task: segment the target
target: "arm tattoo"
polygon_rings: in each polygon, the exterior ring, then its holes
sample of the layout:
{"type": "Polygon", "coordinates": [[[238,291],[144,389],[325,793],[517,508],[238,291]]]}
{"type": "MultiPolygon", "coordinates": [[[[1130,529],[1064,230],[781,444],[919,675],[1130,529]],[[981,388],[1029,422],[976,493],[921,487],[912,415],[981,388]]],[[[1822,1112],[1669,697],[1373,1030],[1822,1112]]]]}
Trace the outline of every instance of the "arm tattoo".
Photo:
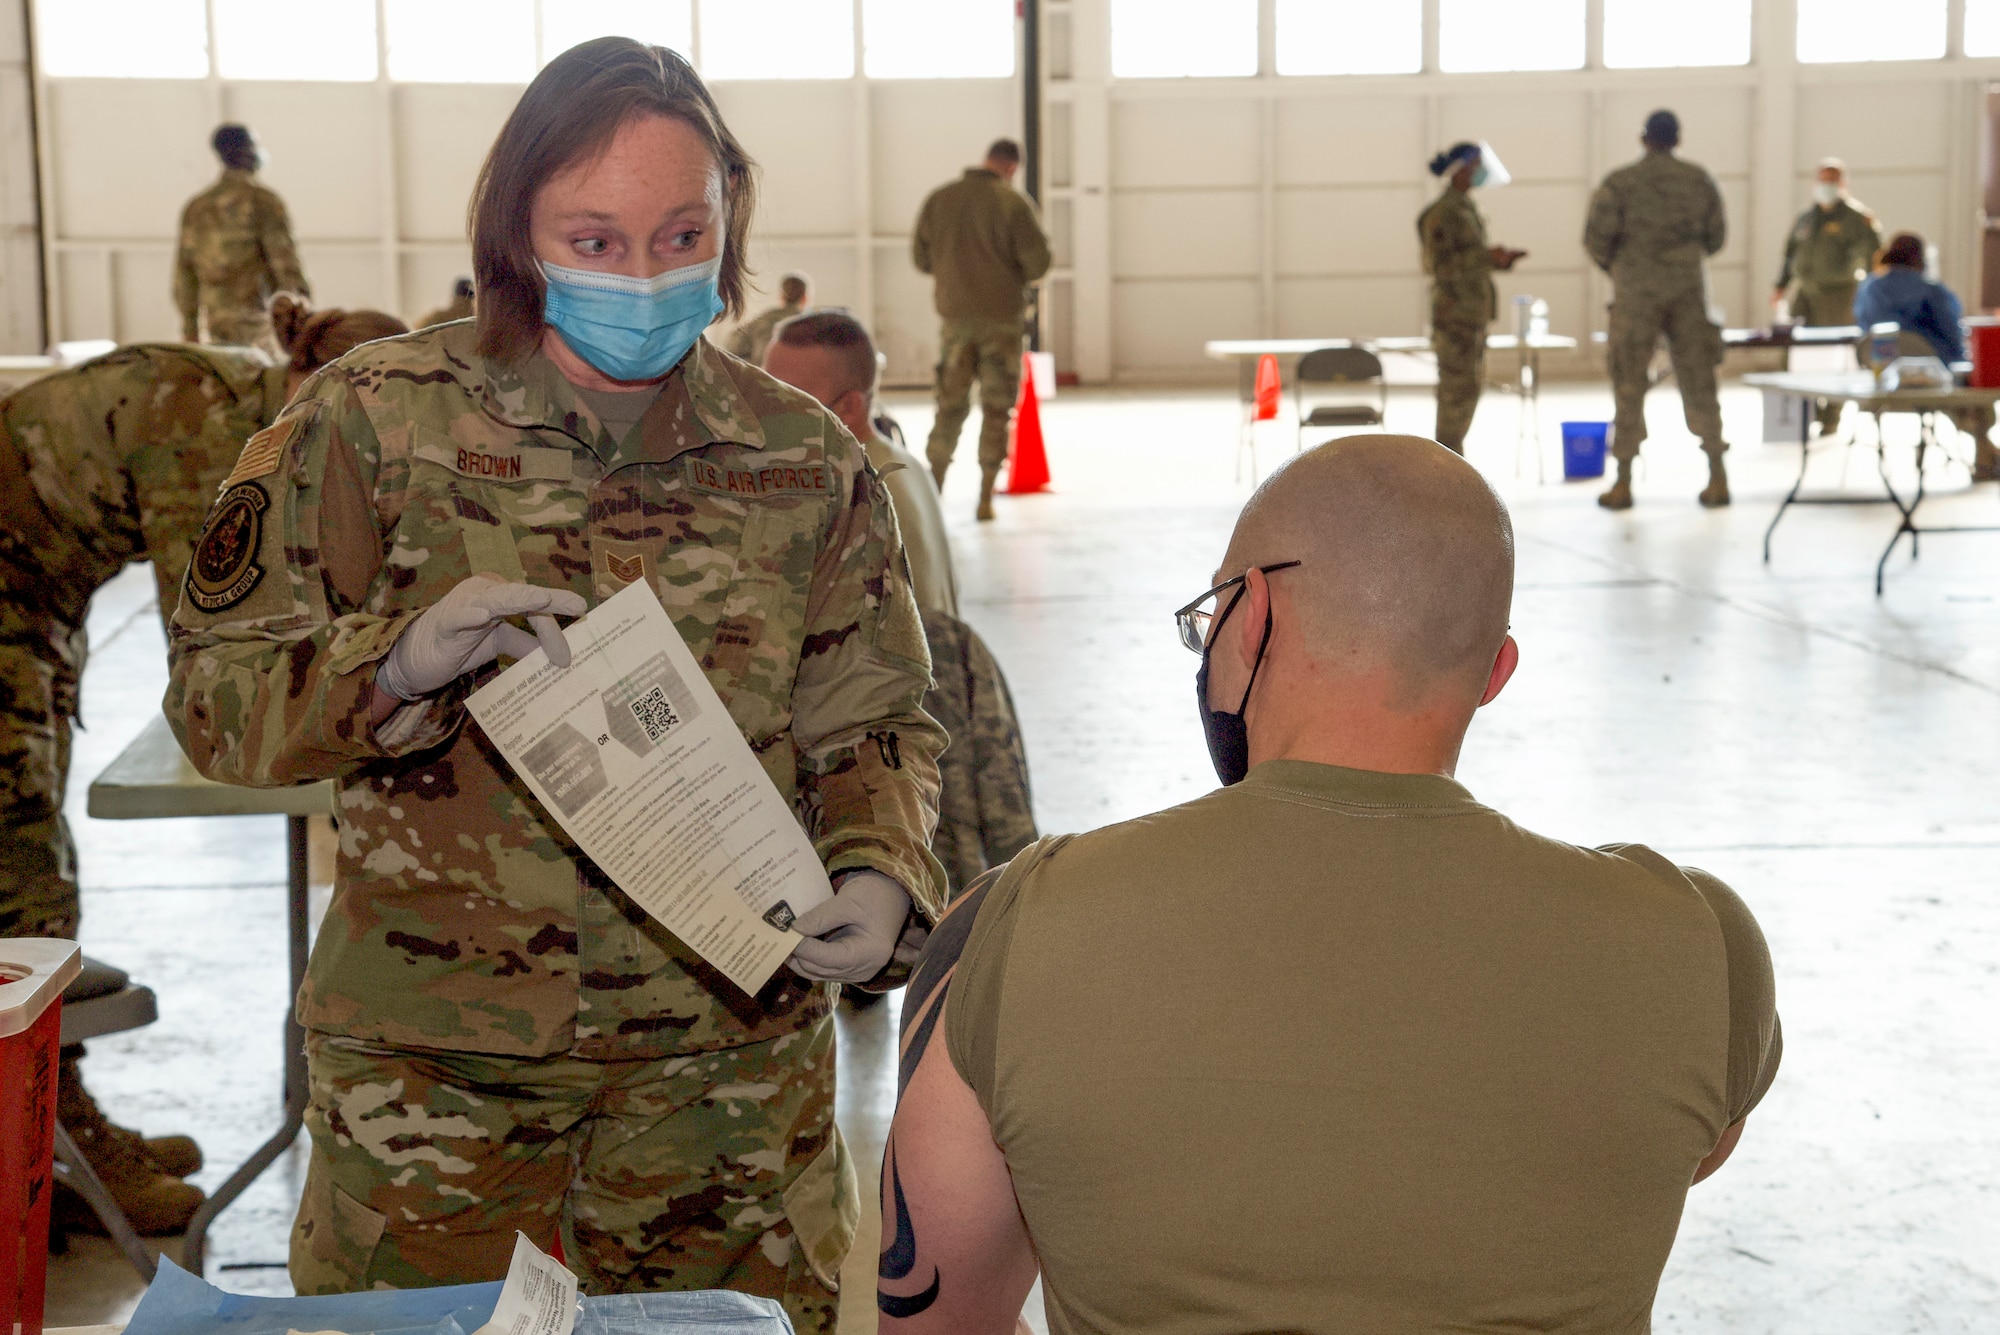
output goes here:
{"type": "MultiPolygon", "coordinates": [[[[997,868],[976,879],[950,907],[931,933],[909,982],[904,1000],[898,1082],[899,1102],[936,1032],[948,987],[987,892],[1002,870],[997,868]]],[[[891,1188],[893,1229],[878,1259],[879,1280],[900,1281],[907,1279],[917,1265],[918,1240],[896,1164],[893,1128],[885,1152],[883,1176],[891,1188]]],[[[915,1316],[933,1307],[941,1290],[941,1274],[936,1266],[927,1288],[911,1296],[896,1296],[877,1290],[877,1302],[880,1313],[898,1319],[915,1316]]]]}
{"type": "MultiPolygon", "coordinates": [[[[894,1232],[888,1246],[881,1252],[878,1263],[878,1278],[898,1282],[907,1278],[916,1265],[917,1243],[913,1221],[908,1210],[895,1161],[893,1140],[885,1154],[885,1168],[892,1188],[894,1223],[894,1232]]],[[[941,1274],[934,1265],[932,1279],[926,1289],[915,1295],[900,1297],[881,1292],[878,1286],[877,1307],[883,1314],[900,1319],[917,1315],[927,1310],[936,1302],[941,1286],[941,1274]]]]}
{"type": "Polygon", "coordinates": [[[929,936],[907,986],[902,1013],[898,1086],[899,1101],[932,1039],[952,975],[967,944],[987,892],[1005,868],[994,868],[975,879],[961,896],[952,903],[929,936]]]}

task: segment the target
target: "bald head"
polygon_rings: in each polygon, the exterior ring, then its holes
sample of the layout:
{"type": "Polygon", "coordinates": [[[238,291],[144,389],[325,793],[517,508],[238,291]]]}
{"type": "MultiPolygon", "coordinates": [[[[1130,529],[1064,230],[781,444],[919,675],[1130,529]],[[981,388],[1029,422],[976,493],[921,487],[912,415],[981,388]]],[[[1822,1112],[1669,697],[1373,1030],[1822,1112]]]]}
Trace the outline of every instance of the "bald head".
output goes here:
{"type": "Polygon", "coordinates": [[[1458,455],[1420,436],[1367,435],[1340,438],[1299,455],[1273,474],[1253,495],[1237,521],[1221,576],[1237,575],[1247,567],[1297,560],[1301,566],[1273,577],[1274,596],[1292,605],[1307,654],[1333,667],[1385,671],[1402,680],[1405,699],[1427,696],[1439,687],[1476,689],[1484,683],[1507,631],[1513,583],[1513,534],[1506,508],[1482,476],[1458,455]]]}

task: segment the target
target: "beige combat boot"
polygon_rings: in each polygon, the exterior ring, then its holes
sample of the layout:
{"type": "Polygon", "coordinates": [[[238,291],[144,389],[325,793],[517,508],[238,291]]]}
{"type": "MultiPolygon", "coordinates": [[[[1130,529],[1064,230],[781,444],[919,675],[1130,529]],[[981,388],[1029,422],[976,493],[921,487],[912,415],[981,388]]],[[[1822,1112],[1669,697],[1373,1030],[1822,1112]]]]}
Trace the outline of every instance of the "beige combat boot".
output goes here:
{"type": "MultiPolygon", "coordinates": [[[[161,1168],[150,1144],[136,1133],[110,1122],[74,1073],[74,1063],[64,1062],[65,1073],[73,1078],[59,1081],[57,1116],[135,1231],[145,1237],[180,1234],[206,1197],[202,1191],[161,1168]]],[[[202,1161],[198,1148],[187,1137],[164,1137],[159,1140],[163,1155],[177,1167],[191,1163],[197,1169],[202,1161]]],[[[79,1198],[61,1222],[78,1231],[105,1232],[94,1213],[79,1198]]]]}
{"type": "Polygon", "coordinates": [[[1721,453],[1712,451],[1709,455],[1710,476],[1708,484],[1698,496],[1699,503],[1706,508],[1720,508],[1730,505],[1731,499],[1726,471],[1721,453]]]}
{"type": "Polygon", "coordinates": [[[976,512],[976,519],[981,522],[993,521],[995,514],[992,502],[998,470],[983,472],[980,494],[976,512]]]}
{"type": "Polygon", "coordinates": [[[1603,508],[1620,511],[1630,509],[1633,504],[1631,485],[1631,460],[1621,458],[1617,463],[1615,480],[1610,488],[1598,497],[1598,504],[1603,508]]]}

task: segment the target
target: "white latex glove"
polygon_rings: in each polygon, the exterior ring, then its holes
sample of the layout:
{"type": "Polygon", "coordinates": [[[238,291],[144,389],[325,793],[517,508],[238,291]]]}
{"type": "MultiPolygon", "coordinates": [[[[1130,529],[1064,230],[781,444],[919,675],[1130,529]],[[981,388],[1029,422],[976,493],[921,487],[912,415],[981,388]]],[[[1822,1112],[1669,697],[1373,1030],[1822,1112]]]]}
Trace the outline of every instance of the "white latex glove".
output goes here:
{"type": "Polygon", "coordinates": [[[570,665],[569,648],[555,620],[555,615],[580,616],[588,609],[584,599],[573,592],[504,581],[497,576],[480,574],[461,581],[407,627],[377,669],[376,685],[399,700],[415,700],[442,689],[460,676],[493,661],[497,656],[523,657],[540,645],[557,667],[570,665]],[[534,635],[506,623],[504,617],[527,615],[534,635]]]}
{"type": "Polygon", "coordinates": [[[871,979],[889,963],[899,944],[911,909],[911,896],[898,882],[879,872],[864,869],[845,876],[833,898],[800,915],[792,926],[805,937],[787,961],[792,971],[815,981],[858,983],[871,979]]]}

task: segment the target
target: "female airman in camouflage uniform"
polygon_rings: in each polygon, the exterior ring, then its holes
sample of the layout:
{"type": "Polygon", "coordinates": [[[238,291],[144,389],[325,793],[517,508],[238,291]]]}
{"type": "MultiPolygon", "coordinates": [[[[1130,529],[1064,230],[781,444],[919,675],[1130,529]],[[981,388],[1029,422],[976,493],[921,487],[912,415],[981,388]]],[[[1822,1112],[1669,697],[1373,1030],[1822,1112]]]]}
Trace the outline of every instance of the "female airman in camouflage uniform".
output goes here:
{"type": "MultiPolygon", "coordinates": [[[[76,937],[80,915],[73,842],[61,813],[85,650],[84,615],[94,591],[132,560],[152,561],[163,617],[172,614],[203,515],[246,439],[276,418],[291,389],[310,372],[367,339],[403,331],[401,322],[379,313],[330,311],[314,315],[288,297],[274,306],[292,361],[277,367],[251,352],[171,344],[136,344],[32,383],[0,402],[0,936],[76,937]]],[[[161,1170],[198,1164],[190,1143],[141,1153],[133,1135],[102,1121],[68,1059],[62,1066],[61,1115],[138,1228],[152,1232],[178,1231],[202,1196],[161,1170]]]]}
{"type": "Polygon", "coordinates": [[[909,962],[901,935],[939,909],[944,877],[927,846],[936,811],[941,730],[919,707],[929,678],[925,644],[887,494],[855,440],[818,404],[697,337],[714,313],[741,305],[753,170],[690,66],[667,50],[609,37],[568,50],[531,83],[490,153],[473,204],[477,318],[369,347],[320,374],[276,425],[247,446],[209,520],[175,629],[168,713],[198,766],[220,780],[267,785],[333,779],[342,818],[336,889],[299,1003],[312,1075],[310,1169],[292,1246],[292,1278],[302,1293],[498,1278],[517,1230],[554,1245],[596,1291],[730,1287],[781,1299],[800,1330],[832,1329],[835,1281],[859,1217],[855,1175],[833,1121],[832,979],[886,987],[909,962]],[[467,690],[533,641],[503,616],[573,614],[640,580],[656,593],[778,791],[793,802],[839,892],[802,918],[793,966],[747,997],[659,925],[583,856],[465,714],[467,690]],[[579,291],[609,293],[585,323],[566,305],[579,291]]]}
{"type": "Polygon", "coordinates": [[[1482,388],[1488,327],[1496,314],[1497,298],[1491,274],[1508,268],[1525,253],[1489,245],[1483,219],[1470,197],[1470,190],[1486,180],[1482,145],[1461,141],[1429,162],[1430,174],[1449,177],[1446,189],[1420,216],[1417,224],[1425,272],[1432,277],[1431,340],[1439,371],[1435,439],[1462,454],[1464,438],[1472,422],[1482,388]]]}

